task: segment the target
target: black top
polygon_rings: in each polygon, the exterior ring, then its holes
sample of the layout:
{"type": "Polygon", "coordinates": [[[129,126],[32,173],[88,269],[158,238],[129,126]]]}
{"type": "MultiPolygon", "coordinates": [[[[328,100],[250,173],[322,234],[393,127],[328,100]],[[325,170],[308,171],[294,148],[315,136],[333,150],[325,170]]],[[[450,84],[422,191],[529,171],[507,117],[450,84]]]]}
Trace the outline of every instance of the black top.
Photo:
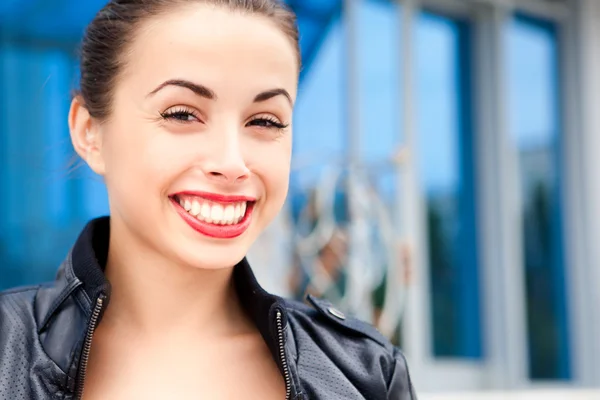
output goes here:
{"type": "MultiPolygon", "coordinates": [[[[109,218],[100,218],[90,222],[82,232],[70,253],[59,269],[56,280],[52,283],[15,289],[0,293],[0,400],[61,399],[78,399],[83,391],[88,357],[93,333],[110,301],[110,284],[104,274],[108,250],[110,227],[109,218]]],[[[361,399],[376,400],[380,399],[409,400],[416,399],[405,360],[401,352],[370,325],[338,312],[329,302],[308,296],[307,300],[310,306],[269,294],[258,283],[248,262],[244,258],[234,269],[235,286],[242,305],[259,330],[280,370],[285,381],[288,399],[361,399]]]]}

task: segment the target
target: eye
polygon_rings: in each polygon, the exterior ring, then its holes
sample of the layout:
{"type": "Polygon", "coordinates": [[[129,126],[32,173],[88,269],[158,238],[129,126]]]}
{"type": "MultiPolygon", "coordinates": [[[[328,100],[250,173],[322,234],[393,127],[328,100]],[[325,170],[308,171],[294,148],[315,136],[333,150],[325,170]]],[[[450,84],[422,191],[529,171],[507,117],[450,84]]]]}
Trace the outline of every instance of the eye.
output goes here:
{"type": "Polygon", "coordinates": [[[273,116],[267,115],[263,116],[255,117],[247,123],[248,126],[255,126],[263,128],[272,129],[282,130],[288,127],[290,125],[281,123],[278,119],[273,116]]]}
{"type": "Polygon", "coordinates": [[[180,123],[201,122],[200,117],[196,111],[190,108],[183,106],[178,106],[168,109],[167,111],[160,113],[161,117],[165,120],[171,120],[180,123]]]}

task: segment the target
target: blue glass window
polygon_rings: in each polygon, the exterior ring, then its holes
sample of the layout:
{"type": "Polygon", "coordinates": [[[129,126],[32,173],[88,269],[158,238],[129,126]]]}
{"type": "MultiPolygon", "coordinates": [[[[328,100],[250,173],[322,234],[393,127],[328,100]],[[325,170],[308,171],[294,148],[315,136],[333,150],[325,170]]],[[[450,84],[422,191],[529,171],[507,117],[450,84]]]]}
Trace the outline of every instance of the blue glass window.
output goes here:
{"type": "Polygon", "coordinates": [[[560,155],[561,135],[558,84],[558,62],[556,30],[552,24],[522,16],[516,16],[507,27],[507,54],[509,127],[510,137],[518,156],[518,175],[520,180],[523,248],[522,257],[525,277],[529,358],[529,374],[532,379],[568,379],[570,375],[570,358],[569,354],[563,255],[563,237],[560,196],[561,182],[560,155]]]}
{"type": "Polygon", "coordinates": [[[417,130],[417,142],[420,178],[426,207],[426,224],[431,293],[431,310],[433,334],[432,346],[435,357],[450,357],[477,358],[482,355],[481,341],[479,280],[478,276],[475,193],[475,174],[470,103],[469,34],[467,25],[438,15],[424,13],[419,16],[416,28],[416,80],[418,101],[417,130]]]}
{"type": "MultiPolygon", "coordinates": [[[[321,181],[323,174],[328,168],[339,167],[345,155],[346,144],[344,95],[346,86],[344,61],[345,45],[345,34],[343,20],[336,17],[321,34],[325,36],[311,57],[309,67],[302,76],[294,117],[294,143],[293,168],[288,199],[297,232],[302,235],[306,235],[313,230],[318,216],[313,210],[315,205],[315,190],[322,185],[321,181]]],[[[294,253],[294,270],[290,285],[291,292],[300,299],[306,292],[311,290],[310,279],[312,275],[312,262],[310,258],[294,253]]],[[[344,200],[336,202],[335,214],[344,214],[344,200]]]]}
{"type": "Polygon", "coordinates": [[[2,107],[2,128],[0,132],[1,152],[0,165],[3,194],[1,202],[0,235],[0,288],[47,280],[51,278],[73,239],[70,229],[72,221],[69,206],[71,184],[68,180],[68,164],[71,157],[67,118],[72,78],[72,60],[69,54],[60,50],[50,49],[43,50],[3,43],[0,52],[0,79],[3,89],[0,95],[2,107]]]}
{"type": "Polygon", "coordinates": [[[400,38],[400,7],[397,3],[363,0],[358,3],[357,20],[358,69],[359,73],[358,90],[361,101],[360,105],[361,153],[361,161],[370,170],[369,178],[395,219],[398,190],[397,166],[392,160],[397,153],[402,142],[401,129],[401,87],[400,79],[401,73],[400,38]]]}
{"type": "Polygon", "coordinates": [[[361,99],[361,105],[362,158],[367,163],[379,163],[390,158],[401,142],[399,117],[401,113],[400,97],[401,93],[399,80],[401,67],[400,62],[400,39],[399,6],[392,2],[360,1],[357,13],[358,20],[357,27],[357,35],[359,78],[358,88],[361,99]]]}
{"type": "Polygon", "coordinates": [[[100,179],[92,176],[87,167],[82,166],[76,171],[71,170],[75,159],[70,141],[67,119],[74,81],[76,60],[72,56],[72,50],[52,46],[41,48],[29,41],[15,42],[8,39],[0,42],[0,85],[4,89],[0,92],[1,116],[0,145],[0,183],[3,189],[0,201],[0,289],[10,287],[50,280],[75,239],[79,231],[89,218],[104,214],[108,211],[105,189],[100,179]]]}
{"type": "Polygon", "coordinates": [[[346,137],[344,126],[345,104],[344,100],[345,76],[343,63],[345,38],[342,21],[337,18],[328,29],[318,52],[311,63],[310,70],[305,71],[299,91],[294,117],[294,152],[291,194],[303,197],[302,193],[317,184],[318,179],[325,166],[338,164],[345,155],[346,137]]]}

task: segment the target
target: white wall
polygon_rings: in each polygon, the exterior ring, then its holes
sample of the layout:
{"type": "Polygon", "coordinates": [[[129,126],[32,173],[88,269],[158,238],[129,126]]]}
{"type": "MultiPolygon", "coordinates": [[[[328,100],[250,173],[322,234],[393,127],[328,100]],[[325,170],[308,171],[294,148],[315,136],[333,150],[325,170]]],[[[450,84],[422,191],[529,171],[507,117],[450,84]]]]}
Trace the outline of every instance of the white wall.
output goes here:
{"type": "Polygon", "coordinates": [[[596,400],[600,399],[600,391],[574,391],[540,390],[538,391],[516,392],[477,393],[443,394],[419,394],[419,400],[596,400]]]}

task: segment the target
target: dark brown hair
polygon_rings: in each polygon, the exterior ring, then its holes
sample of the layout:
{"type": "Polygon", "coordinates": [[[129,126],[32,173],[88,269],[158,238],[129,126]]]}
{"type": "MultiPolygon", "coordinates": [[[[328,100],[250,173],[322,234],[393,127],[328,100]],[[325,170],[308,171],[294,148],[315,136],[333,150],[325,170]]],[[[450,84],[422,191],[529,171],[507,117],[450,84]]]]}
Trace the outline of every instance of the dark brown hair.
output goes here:
{"type": "Polygon", "coordinates": [[[291,11],[279,0],[111,0],[96,16],[86,29],[81,48],[80,61],[80,89],[77,95],[81,96],[84,105],[92,117],[102,121],[109,117],[115,84],[124,66],[124,54],[143,22],[172,10],[174,7],[194,3],[201,3],[225,7],[231,10],[264,16],[273,20],[290,40],[296,51],[300,68],[299,37],[295,14],[291,11]]]}

